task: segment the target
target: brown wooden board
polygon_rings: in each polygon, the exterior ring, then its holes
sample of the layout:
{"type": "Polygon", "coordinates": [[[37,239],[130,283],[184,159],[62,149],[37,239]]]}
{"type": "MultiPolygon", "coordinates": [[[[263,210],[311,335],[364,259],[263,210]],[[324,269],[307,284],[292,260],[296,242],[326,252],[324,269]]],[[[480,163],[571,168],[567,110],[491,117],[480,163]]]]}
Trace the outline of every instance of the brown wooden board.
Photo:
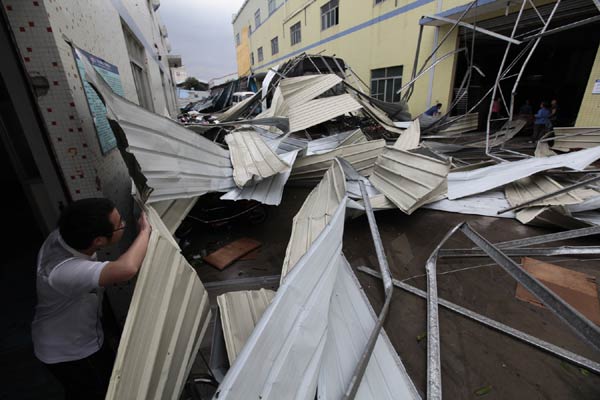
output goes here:
{"type": "Polygon", "coordinates": [[[210,264],[219,269],[222,270],[238,259],[261,246],[261,242],[248,238],[242,238],[228,244],[203,258],[203,261],[210,264]]]}
{"type": "MultiPolygon", "coordinates": [[[[596,324],[600,325],[600,305],[595,277],[579,272],[574,271],[531,258],[522,258],[522,267],[564,300],[596,324]]],[[[542,303],[532,294],[526,289],[518,283],[515,296],[519,300],[525,301],[540,307],[544,307],[542,303]]]]}

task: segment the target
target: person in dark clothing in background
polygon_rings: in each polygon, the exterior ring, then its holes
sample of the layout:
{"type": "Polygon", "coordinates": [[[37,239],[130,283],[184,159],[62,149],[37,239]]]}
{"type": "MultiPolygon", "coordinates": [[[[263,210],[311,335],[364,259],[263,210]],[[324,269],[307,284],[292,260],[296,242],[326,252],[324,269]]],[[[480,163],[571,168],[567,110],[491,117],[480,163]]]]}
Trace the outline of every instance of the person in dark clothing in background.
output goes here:
{"type": "Polygon", "coordinates": [[[550,118],[551,112],[547,102],[542,102],[538,111],[535,115],[534,126],[534,130],[532,140],[536,141],[542,138],[542,136],[546,133],[548,128],[550,125],[550,118]]]}
{"type": "Polygon", "coordinates": [[[424,114],[425,114],[429,116],[436,116],[440,114],[440,112],[442,105],[441,103],[437,103],[437,104],[429,108],[424,114]]]}

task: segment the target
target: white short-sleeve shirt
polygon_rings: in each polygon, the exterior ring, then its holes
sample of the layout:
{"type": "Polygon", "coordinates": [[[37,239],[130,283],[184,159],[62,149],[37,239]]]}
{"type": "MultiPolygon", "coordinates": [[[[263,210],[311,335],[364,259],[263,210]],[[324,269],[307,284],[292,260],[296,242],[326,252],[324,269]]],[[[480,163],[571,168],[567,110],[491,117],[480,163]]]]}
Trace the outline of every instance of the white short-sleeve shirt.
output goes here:
{"type": "Polygon", "coordinates": [[[104,338],[101,322],[102,300],[103,290],[99,285],[100,272],[108,262],[98,262],[95,255],[88,256],[73,249],[64,242],[57,229],[51,233],[42,246],[38,255],[36,284],[38,299],[32,324],[32,337],[36,357],[45,363],[51,364],[82,359],[96,352],[101,348],[104,338]]]}

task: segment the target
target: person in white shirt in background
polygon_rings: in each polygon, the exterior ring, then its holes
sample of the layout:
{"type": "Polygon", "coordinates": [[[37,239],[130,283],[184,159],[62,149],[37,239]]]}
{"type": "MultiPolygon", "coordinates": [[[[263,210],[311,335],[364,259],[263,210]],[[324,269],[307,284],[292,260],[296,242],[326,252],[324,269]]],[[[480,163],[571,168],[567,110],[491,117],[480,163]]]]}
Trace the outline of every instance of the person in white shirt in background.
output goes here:
{"type": "Polygon", "coordinates": [[[37,303],[32,324],[32,338],[36,357],[45,364],[64,387],[66,399],[104,399],[108,385],[114,361],[114,353],[105,345],[101,319],[103,288],[113,284],[126,281],[134,277],[140,269],[147,250],[151,228],[144,213],[139,217],[137,237],[127,251],[114,261],[108,262],[97,261],[96,251],[115,244],[121,240],[125,227],[125,222],[112,201],[104,198],[91,198],[76,201],[65,208],[60,217],[57,229],[48,236],[38,253],[37,270],[37,303]]]}

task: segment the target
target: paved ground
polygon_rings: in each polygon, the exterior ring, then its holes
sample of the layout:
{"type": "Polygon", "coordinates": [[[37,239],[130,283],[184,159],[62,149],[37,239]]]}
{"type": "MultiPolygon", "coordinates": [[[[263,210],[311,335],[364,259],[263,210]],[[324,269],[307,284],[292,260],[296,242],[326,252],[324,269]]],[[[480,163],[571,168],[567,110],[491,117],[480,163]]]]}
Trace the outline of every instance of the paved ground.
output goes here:
{"type": "MultiPolygon", "coordinates": [[[[474,393],[489,386],[489,392],[480,397],[490,399],[600,399],[600,377],[577,368],[556,358],[441,308],[440,319],[444,398],[453,399],[480,398],[474,393]]],[[[600,357],[577,337],[550,312],[514,299],[516,282],[487,257],[467,260],[440,260],[438,264],[438,288],[441,297],[553,343],[598,361],[600,357]],[[449,271],[477,266],[481,267],[454,272],[449,271]]],[[[376,215],[393,276],[425,290],[424,265],[431,252],[450,228],[463,220],[469,221],[474,228],[493,242],[531,236],[550,231],[523,226],[516,221],[421,210],[408,217],[397,210],[376,213],[376,215]]],[[[227,288],[213,286],[216,282],[279,274],[291,230],[292,219],[310,190],[302,188],[286,189],[282,205],[268,208],[269,218],[262,224],[234,223],[221,228],[196,227],[190,236],[192,244],[185,251],[190,255],[213,250],[228,242],[245,236],[260,240],[263,244],[255,259],[240,261],[222,271],[202,263],[195,264],[201,278],[210,288],[211,298],[224,291],[257,288],[246,284],[227,288]]],[[[426,384],[426,340],[416,340],[426,332],[426,302],[396,288],[385,329],[419,391],[425,396],[426,384]]],[[[346,221],[343,251],[353,267],[365,265],[377,268],[376,259],[365,216],[346,221]]],[[[592,258],[578,260],[554,257],[545,260],[599,277],[600,261],[592,258]]],[[[379,310],[383,301],[382,287],[378,280],[355,271],[375,309],[379,310]]],[[[458,234],[448,242],[447,247],[465,247],[470,244],[464,236],[458,234]]],[[[203,347],[203,353],[208,357],[208,337],[203,347]]],[[[196,371],[202,371],[202,363],[198,361],[196,371]]]]}

